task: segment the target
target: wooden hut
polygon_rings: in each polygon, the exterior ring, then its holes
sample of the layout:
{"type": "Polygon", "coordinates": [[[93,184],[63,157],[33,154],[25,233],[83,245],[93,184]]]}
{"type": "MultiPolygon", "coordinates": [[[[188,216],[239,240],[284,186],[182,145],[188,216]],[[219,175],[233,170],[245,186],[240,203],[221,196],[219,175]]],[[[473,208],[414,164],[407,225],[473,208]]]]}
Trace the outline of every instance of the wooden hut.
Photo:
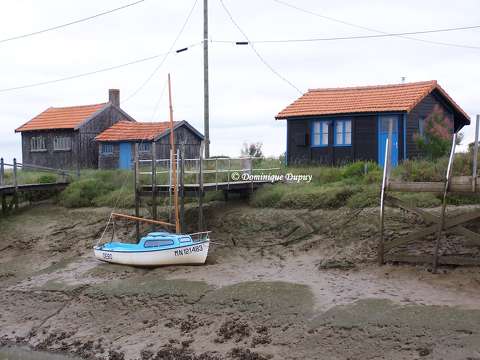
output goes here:
{"type": "Polygon", "coordinates": [[[339,165],[344,163],[362,160],[374,161],[383,164],[389,123],[393,122],[391,162],[393,166],[403,159],[418,157],[422,155],[414,139],[415,134],[422,134],[424,122],[438,108],[453,122],[453,131],[457,132],[464,126],[470,124],[470,118],[436,81],[419,82],[389,85],[317,89],[312,89],[281,111],[275,118],[287,120],[287,141],[286,160],[288,164],[318,163],[328,165],[339,165]]]}
{"type": "MultiPolygon", "coordinates": [[[[134,158],[135,144],[138,144],[139,158],[146,160],[152,158],[151,145],[155,141],[156,159],[170,159],[170,122],[140,122],[120,121],[97,136],[96,140],[98,144],[98,161],[100,169],[130,169],[134,158]]],[[[201,143],[205,137],[186,121],[180,121],[174,123],[174,135],[176,148],[183,150],[185,158],[199,158],[201,143]]]]}

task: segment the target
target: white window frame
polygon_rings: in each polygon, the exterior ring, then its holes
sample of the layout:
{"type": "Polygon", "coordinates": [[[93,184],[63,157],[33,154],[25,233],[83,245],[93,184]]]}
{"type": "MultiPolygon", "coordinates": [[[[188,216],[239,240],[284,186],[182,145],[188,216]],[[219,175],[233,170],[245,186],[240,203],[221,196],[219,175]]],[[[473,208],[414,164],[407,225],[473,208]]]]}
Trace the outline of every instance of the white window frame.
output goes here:
{"type": "Polygon", "coordinates": [[[101,146],[101,154],[104,155],[109,155],[113,154],[113,144],[109,143],[102,143],[101,146]],[[108,151],[105,151],[106,148],[111,150],[108,151]]]}
{"type": "Polygon", "coordinates": [[[53,147],[54,151],[71,151],[72,147],[72,140],[71,136],[55,136],[54,139],[54,143],[53,147]]]}
{"type": "Polygon", "coordinates": [[[30,138],[30,151],[33,152],[42,152],[47,151],[46,145],[45,136],[34,136],[30,138]]]}
{"type": "Polygon", "coordinates": [[[139,152],[146,153],[151,152],[151,143],[147,142],[142,142],[138,144],[138,150],[139,152]]]}
{"type": "Polygon", "coordinates": [[[352,119],[339,119],[335,120],[334,129],[334,146],[352,146],[352,119]]]}
{"type": "Polygon", "coordinates": [[[312,125],[312,129],[311,146],[314,147],[327,147],[329,144],[329,120],[315,120],[312,125]]]}

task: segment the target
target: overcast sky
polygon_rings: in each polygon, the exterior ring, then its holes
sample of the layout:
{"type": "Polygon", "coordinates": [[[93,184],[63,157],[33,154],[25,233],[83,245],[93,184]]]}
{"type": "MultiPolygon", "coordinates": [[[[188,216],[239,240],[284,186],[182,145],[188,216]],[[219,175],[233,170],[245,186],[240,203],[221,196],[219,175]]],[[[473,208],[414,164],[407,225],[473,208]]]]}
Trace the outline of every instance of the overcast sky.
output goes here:
{"type": "MultiPolygon", "coordinates": [[[[272,67],[304,92],[309,88],[398,83],[403,75],[410,81],[437,79],[441,85],[473,119],[480,110],[478,99],[480,79],[480,50],[436,45],[399,38],[378,38],[357,40],[278,44],[257,44],[256,49],[272,67]]],[[[39,35],[0,44],[0,89],[7,88],[59,78],[95,70],[166,52],[183,24],[195,0],[160,1],[147,0],[137,5],[90,21],[39,35]]],[[[210,98],[211,154],[238,155],[243,142],[263,142],[266,155],[278,155],[285,150],[285,121],[274,121],[275,114],[298,97],[298,92],[271,72],[256,56],[250,47],[218,43],[210,43],[210,98]]],[[[151,74],[161,61],[158,59],[83,78],[27,89],[0,93],[0,155],[8,159],[21,156],[20,135],[14,133],[14,129],[49,107],[89,104],[108,101],[108,88],[120,88],[122,101],[129,97],[151,74]]],[[[480,2],[476,0],[450,0],[356,1],[284,0],[307,10],[390,33],[480,24],[480,2]]],[[[184,52],[170,56],[147,85],[126,103],[122,102],[121,107],[139,121],[168,121],[167,95],[160,96],[169,71],[172,75],[175,120],[186,120],[203,132],[203,77],[202,46],[196,46],[184,52]]],[[[365,35],[373,33],[294,10],[271,0],[223,0],[250,40],[264,40],[365,35]]],[[[27,33],[81,18],[129,3],[134,0],[75,1],[71,0],[2,0],[0,4],[0,39],[27,33]]],[[[219,0],[209,0],[210,40],[245,40],[224,12],[219,0]]],[[[418,38],[480,47],[480,30],[465,30],[447,33],[416,35],[418,38]]],[[[202,40],[202,0],[198,0],[190,21],[175,47],[177,49],[202,40]]],[[[473,140],[473,125],[465,129],[467,143],[473,140]]]]}

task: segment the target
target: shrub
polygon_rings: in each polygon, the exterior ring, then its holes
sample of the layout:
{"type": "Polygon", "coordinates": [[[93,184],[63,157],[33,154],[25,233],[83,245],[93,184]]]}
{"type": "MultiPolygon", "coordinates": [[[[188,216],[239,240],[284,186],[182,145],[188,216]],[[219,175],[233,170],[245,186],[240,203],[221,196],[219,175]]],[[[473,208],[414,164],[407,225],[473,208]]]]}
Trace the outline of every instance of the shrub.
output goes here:
{"type": "Polygon", "coordinates": [[[378,206],[380,199],[380,192],[381,190],[379,186],[370,186],[364,188],[360,191],[354,194],[347,200],[346,205],[351,208],[357,209],[378,206]]]}
{"type": "Polygon", "coordinates": [[[115,189],[111,184],[107,184],[95,178],[89,179],[81,179],[72,183],[61,193],[60,200],[61,204],[67,207],[85,207],[95,205],[94,199],[104,195],[115,189]]]}
{"type": "Polygon", "coordinates": [[[129,189],[122,188],[112,191],[108,192],[102,195],[100,195],[92,199],[93,204],[96,206],[101,206],[123,208],[133,208],[135,205],[135,199],[134,192],[129,189]]]}
{"type": "MultiPolygon", "coordinates": [[[[277,207],[279,202],[287,191],[287,185],[281,184],[277,184],[275,185],[267,185],[257,190],[251,197],[250,204],[255,207],[277,207]]],[[[289,187],[293,187],[296,185],[292,185],[289,187]]]]}
{"type": "Polygon", "coordinates": [[[424,153],[426,157],[432,160],[439,158],[448,154],[451,147],[451,136],[453,129],[453,122],[451,118],[449,118],[439,106],[435,106],[434,110],[430,116],[424,122],[424,134],[415,134],[414,139],[419,149],[424,153]]]}
{"type": "Polygon", "coordinates": [[[36,181],[38,183],[42,184],[51,183],[55,183],[57,180],[57,176],[52,174],[46,174],[39,176],[36,181]]]}

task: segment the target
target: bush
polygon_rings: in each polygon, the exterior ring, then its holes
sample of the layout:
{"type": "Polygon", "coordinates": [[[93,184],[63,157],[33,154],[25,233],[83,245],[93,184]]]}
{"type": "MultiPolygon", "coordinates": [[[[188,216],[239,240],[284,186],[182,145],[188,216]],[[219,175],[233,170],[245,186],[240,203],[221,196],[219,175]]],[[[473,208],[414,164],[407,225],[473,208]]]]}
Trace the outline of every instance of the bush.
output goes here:
{"type": "Polygon", "coordinates": [[[46,174],[39,176],[36,181],[37,183],[44,184],[49,183],[53,183],[57,182],[57,176],[52,174],[46,174]]]}
{"type": "Polygon", "coordinates": [[[133,190],[128,190],[124,188],[122,189],[117,189],[113,191],[108,192],[102,195],[95,197],[92,201],[95,206],[101,206],[123,208],[133,208],[135,205],[135,198],[133,190]]]}
{"type": "Polygon", "coordinates": [[[378,206],[380,201],[380,194],[381,190],[379,186],[370,186],[364,188],[360,191],[354,194],[347,200],[346,205],[351,208],[357,209],[378,206]]]}
{"type": "MultiPolygon", "coordinates": [[[[250,204],[255,207],[277,207],[279,202],[287,191],[287,185],[281,184],[275,185],[267,185],[255,191],[250,200],[250,204]]],[[[289,187],[295,186],[294,184],[289,187]]]]}
{"type": "Polygon", "coordinates": [[[95,205],[95,198],[103,196],[115,189],[111,184],[107,184],[95,178],[89,179],[81,179],[70,184],[61,194],[60,199],[60,203],[67,207],[86,207],[95,205]]]}

